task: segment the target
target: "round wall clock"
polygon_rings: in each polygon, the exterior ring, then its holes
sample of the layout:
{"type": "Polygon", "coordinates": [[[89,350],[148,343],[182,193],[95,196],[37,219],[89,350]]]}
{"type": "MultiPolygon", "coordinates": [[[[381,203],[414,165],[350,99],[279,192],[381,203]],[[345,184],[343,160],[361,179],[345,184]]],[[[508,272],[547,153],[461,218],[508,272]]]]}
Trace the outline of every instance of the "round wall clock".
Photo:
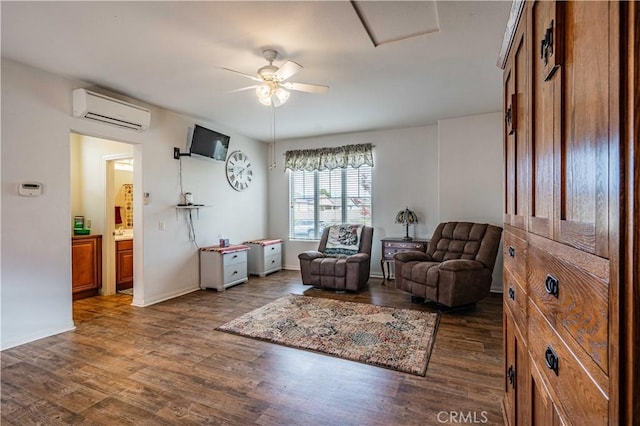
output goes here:
{"type": "Polygon", "coordinates": [[[240,191],[247,189],[252,180],[253,174],[252,165],[246,154],[239,150],[231,153],[226,161],[226,174],[228,182],[235,190],[240,191]]]}

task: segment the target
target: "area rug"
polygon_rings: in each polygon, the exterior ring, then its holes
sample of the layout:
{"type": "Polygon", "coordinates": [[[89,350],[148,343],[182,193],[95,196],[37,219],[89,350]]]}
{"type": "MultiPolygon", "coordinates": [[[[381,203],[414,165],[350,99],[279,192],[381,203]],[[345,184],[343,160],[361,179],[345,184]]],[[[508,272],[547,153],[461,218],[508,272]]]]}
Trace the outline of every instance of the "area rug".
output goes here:
{"type": "Polygon", "coordinates": [[[217,328],[217,330],[297,348],[315,351],[347,359],[417,375],[424,376],[434,340],[438,322],[438,314],[414,310],[402,309],[291,294],[250,312],[217,328]]]}

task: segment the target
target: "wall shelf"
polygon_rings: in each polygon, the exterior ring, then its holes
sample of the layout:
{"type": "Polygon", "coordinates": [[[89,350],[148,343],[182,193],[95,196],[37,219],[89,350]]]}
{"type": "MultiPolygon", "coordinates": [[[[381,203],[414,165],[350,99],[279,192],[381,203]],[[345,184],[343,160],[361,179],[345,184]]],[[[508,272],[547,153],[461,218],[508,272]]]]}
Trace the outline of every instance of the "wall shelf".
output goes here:
{"type": "Polygon", "coordinates": [[[199,219],[199,209],[201,208],[214,207],[210,205],[177,205],[175,206],[176,210],[176,219],[178,219],[178,211],[182,210],[185,211],[189,211],[196,210],[197,214],[197,218],[199,219]]]}

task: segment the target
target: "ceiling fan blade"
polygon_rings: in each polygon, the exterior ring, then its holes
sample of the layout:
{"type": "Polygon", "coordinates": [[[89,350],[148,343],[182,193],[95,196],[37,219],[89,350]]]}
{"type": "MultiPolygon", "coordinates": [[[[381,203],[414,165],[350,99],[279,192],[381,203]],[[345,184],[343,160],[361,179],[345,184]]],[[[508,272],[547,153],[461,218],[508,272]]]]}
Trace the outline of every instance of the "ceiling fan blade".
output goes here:
{"type": "Polygon", "coordinates": [[[227,68],[222,67],[221,69],[235,73],[243,76],[247,78],[251,79],[255,81],[262,82],[263,80],[256,76],[248,74],[234,70],[227,68]]]}
{"type": "Polygon", "coordinates": [[[232,93],[244,91],[254,89],[255,89],[260,86],[258,85],[253,85],[245,87],[244,87],[228,91],[225,93],[232,93]]]}
{"type": "Polygon", "coordinates": [[[288,82],[286,83],[282,83],[283,86],[288,89],[303,92],[318,94],[326,94],[329,90],[329,86],[300,83],[288,82]]]}
{"type": "Polygon", "coordinates": [[[283,81],[292,76],[298,72],[304,67],[292,61],[287,61],[284,65],[279,68],[274,75],[279,81],[283,81]]]}

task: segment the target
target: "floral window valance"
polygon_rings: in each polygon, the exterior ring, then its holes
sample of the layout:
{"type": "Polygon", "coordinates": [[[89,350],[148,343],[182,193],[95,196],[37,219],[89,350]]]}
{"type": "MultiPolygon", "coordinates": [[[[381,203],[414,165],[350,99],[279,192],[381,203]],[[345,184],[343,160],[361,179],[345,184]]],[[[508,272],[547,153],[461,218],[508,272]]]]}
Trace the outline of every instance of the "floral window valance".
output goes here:
{"type": "Polygon", "coordinates": [[[304,170],[308,171],[319,170],[329,170],[339,168],[353,167],[357,168],[365,164],[373,166],[372,144],[357,144],[338,147],[287,151],[285,154],[285,168],[293,170],[304,170]]]}

